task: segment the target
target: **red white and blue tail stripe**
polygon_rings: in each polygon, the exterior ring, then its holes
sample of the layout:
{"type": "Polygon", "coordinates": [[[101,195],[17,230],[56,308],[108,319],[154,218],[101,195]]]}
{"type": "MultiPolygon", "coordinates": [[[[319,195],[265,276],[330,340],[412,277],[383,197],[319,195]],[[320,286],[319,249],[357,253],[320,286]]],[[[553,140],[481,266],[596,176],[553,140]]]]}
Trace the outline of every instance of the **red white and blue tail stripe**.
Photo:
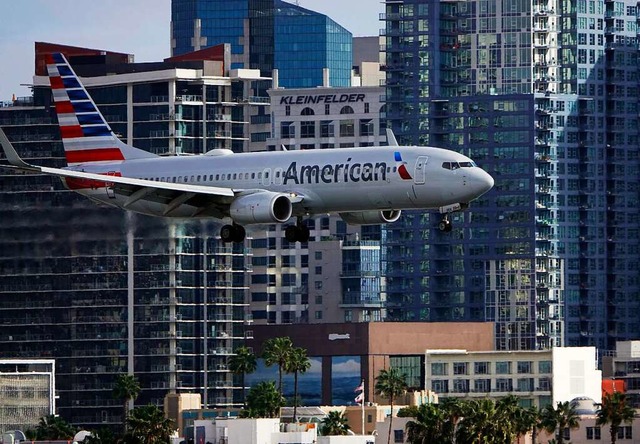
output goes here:
{"type": "Polygon", "coordinates": [[[94,162],[115,161],[121,161],[127,159],[157,157],[152,154],[127,145],[117,138],[63,55],[59,53],[47,55],[46,61],[48,73],[54,101],[59,123],[62,140],[68,165],[74,165],[94,162]]]}

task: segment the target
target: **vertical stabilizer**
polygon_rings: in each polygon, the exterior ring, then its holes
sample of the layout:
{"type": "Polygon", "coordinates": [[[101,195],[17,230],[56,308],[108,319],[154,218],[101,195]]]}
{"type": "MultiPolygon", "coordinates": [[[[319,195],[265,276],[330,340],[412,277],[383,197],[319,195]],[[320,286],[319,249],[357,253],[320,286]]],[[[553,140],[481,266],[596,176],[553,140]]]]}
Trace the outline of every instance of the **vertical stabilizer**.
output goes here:
{"type": "Polygon", "coordinates": [[[68,165],[73,165],[97,162],[156,157],[155,155],[125,144],[117,138],[84,87],[64,56],[58,52],[46,56],[47,69],[59,123],[62,140],[68,165]]]}

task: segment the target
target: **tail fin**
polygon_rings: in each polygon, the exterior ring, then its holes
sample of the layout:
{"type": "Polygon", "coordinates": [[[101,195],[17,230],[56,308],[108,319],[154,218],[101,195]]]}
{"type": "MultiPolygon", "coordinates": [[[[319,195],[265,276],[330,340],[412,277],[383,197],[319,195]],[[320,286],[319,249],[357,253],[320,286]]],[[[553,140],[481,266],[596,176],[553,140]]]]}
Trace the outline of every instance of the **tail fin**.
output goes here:
{"type": "Polygon", "coordinates": [[[74,165],[95,162],[157,157],[153,154],[125,144],[117,138],[91,98],[64,56],[58,52],[47,56],[46,62],[49,78],[59,122],[61,135],[68,165],[74,165]]]}

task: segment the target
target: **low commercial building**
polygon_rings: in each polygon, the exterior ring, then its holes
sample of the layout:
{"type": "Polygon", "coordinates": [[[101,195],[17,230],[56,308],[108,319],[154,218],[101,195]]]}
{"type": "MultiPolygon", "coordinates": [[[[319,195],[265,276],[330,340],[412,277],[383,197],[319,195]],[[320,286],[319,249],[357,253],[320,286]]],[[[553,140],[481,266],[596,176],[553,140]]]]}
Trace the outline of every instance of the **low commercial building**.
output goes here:
{"type": "Polygon", "coordinates": [[[640,340],[632,341],[617,341],[615,353],[602,357],[602,361],[603,377],[612,379],[615,381],[623,381],[624,385],[624,390],[627,394],[627,398],[635,408],[640,408],[640,340]]]}
{"type": "Polygon", "coordinates": [[[570,401],[578,397],[588,397],[601,403],[602,372],[597,369],[596,347],[556,347],[550,350],[530,351],[478,351],[456,350],[428,350],[426,354],[426,385],[442,397],[453,397],[467,399],[488,397],[497,399],[512,394],[521,398],[521,405],[542,407],[559,402],[570,401]]]}

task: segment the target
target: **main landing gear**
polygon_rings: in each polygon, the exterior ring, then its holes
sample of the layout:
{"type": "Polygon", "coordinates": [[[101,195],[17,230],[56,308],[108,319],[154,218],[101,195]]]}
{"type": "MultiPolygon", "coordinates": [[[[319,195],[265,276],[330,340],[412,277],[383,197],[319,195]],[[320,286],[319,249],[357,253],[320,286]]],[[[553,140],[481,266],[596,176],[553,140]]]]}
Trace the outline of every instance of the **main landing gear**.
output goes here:
{"type": "Polygon", "coordinates": [[[291,243],[298,242],[304,243],[309,241],[310,235],[310,231],[308,227],[303,224],[302,217],[298,217],[297,220],[296,225],[290,225],[285,228],[285,237],[287,241],[291,243]]]}
{"type": "Polygon", "coordinates": [[[230,242],[234,242],[239,243],[244,241],[246,234],[244,227],[235,223],[231,225],[225,225],[221,228],[220,232],[221,240],[226,243],[230,242]]]}

